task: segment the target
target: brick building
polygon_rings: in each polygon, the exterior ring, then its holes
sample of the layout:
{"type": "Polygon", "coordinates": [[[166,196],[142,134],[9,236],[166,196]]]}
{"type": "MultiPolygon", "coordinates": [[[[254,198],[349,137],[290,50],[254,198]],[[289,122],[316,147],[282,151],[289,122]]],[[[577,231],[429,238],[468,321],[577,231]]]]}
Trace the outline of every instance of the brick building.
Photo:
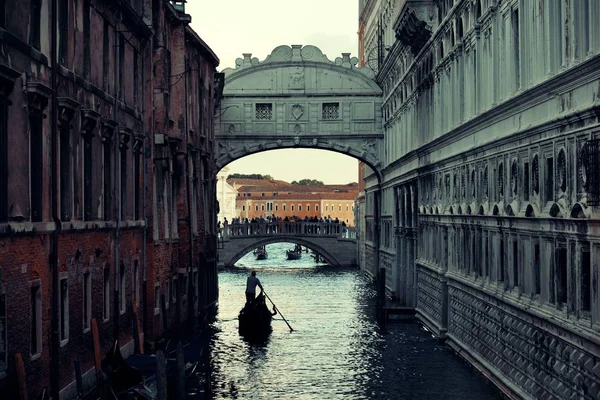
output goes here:
{"type": "MultiPolygon", "coordinates": [[[[96,379],[93,366],[92,320],[96,320],[102,357],[117,338],[125,353],[133,351],[135,319],[139,321],[149,341],[164,333],[163,320],[156,319],[155,295],[165,293],[179,274],[189,289],[174,292],[189,302],[192,316],[216,300],[215,240],[211,228],[215,223],[212,113],[219,84],[214,81],[218,59],[206,44],[189,28],[190,17],[185,15],[182,2],[155,0],[9,0],[0,2],[0,226],[0,392],[16,399],[17,365],[22,362],[29,398],[37,397],[45,387],[55,396],[75,397],[73,364],[80,362],[86,385],[92,385],[96,379]]],[[[168,327],[176,325],[176,318],[169,315],[168,327]]],[[[191,314],[186,308],[178,316],[185,318],[191,314]]]]}
{"type": "Polygon", "coordinates": [[[343,185],[316,185],[312,186],[294,185],[281,181],[273,181],[242,179],[231,179],[227,181],[239,187],[236,203],[236,211],[238,216],[248,219],[271,216],[282,218],[295,216],[300,218],[311,217],[326,217],[337,218],[350,226],[354,226],[354,201],[358,193],[358,184],[354,183],[343,185]]]}

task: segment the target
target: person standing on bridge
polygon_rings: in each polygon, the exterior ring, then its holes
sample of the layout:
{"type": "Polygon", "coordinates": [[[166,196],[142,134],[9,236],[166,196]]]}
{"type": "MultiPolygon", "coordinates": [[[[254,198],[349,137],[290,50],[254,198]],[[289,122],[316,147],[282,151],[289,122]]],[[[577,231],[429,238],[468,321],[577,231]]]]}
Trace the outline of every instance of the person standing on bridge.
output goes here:
{"type": "Polygon", "coordinates": [[[256,271],[252,271],[250,276],[247,278],[246,295],[246,299],[247,303],[251,303],[255,300],[256,294],[256,289],[257,285],[260,289],[262,295],[263,289],[262,285],[260,281],[256,276],[256,271]]]}

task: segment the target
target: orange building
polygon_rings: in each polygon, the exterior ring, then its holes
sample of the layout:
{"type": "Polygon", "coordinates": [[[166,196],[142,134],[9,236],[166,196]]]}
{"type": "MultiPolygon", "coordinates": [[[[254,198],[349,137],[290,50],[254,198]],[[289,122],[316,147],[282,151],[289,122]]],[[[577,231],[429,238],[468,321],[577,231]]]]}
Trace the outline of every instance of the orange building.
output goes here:
{"type": "Polygon", "coordinates": [[[236,212],[239,217],[248,219],[272,216],[280,218],[290,217],[309,218],[313,217],[324,218],[329,217],[333,219],[337,218],[350,226],[354,226],[354,200],[358,194],[358,183],[343,185],[295,185],[282,181],[274,181],[243,179],[229,179],[228,183],[237,188],[238,192],[236,203],[236,212]]]}

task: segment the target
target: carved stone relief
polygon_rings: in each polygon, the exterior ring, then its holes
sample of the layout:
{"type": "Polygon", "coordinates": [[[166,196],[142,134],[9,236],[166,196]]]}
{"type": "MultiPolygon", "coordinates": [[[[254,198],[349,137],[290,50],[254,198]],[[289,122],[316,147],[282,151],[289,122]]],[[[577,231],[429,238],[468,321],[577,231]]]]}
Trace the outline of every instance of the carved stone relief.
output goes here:
{"type": "Polygon", "coordinates": [[[562,192],[566,192],[566,158],[564,149],[561,149],[558,155],[557,164],[557,179],[558,187],[562,192]]]}

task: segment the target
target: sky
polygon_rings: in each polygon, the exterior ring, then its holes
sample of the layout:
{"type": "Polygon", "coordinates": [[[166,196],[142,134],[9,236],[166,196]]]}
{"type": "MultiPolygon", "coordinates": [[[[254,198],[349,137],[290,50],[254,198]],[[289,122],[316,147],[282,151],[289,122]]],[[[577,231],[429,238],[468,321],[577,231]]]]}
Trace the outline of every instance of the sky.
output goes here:
{"type": "MultiPolygon", "coordinates": [[[[345,52],[350,52],[352,57],[357,57],[358,41],[358,0],[220,0],[216,1],[198,0],[188,0],[185,11],[192,16],[192,27],[220,58],[219,70],[235,66],[235,58],[242,58],[242,53],[251,53],[262,61],[276,46],[297,44],[304,45],[311,44],[320,48],[331,61],[345,52]]],[[[318,179],[327,184],[356,182],[358,178],[358,163],[356,159],[337,153],[319,150],[306,150],[299,149],[271,151],[245,157],[228,165],[231,173],[255,173],[270,174],[276,179],[291,181],[305,178],[318,179]]]]}

